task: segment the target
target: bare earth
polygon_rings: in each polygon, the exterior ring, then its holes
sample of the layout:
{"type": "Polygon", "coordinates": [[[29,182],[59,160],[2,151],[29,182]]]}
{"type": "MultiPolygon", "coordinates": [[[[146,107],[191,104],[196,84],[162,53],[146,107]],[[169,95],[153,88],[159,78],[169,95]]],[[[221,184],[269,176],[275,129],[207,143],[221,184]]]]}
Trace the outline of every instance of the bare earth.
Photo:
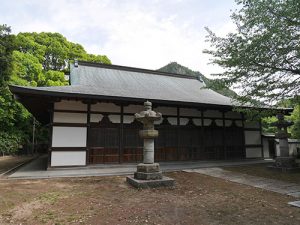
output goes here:
{"type": "Polygon", "coordinates": [[[297,200],[294,198],[258,189],[194,173],[175,172],[166,174],[176,179],[178,185],[173,189],[167,188],[140,190],[135,189],[126,184],[124,176],[106,177],[74,178],[34,180],[0,180],[0,224],[108,224],[116,225],[121,224],[159,224],[164,225],[185,224],[189,225],[198,224],[217,224],[221,225],[234,224],[275,224],[300,225],[300,208],[288,206],[286,202],[297,200]]]}

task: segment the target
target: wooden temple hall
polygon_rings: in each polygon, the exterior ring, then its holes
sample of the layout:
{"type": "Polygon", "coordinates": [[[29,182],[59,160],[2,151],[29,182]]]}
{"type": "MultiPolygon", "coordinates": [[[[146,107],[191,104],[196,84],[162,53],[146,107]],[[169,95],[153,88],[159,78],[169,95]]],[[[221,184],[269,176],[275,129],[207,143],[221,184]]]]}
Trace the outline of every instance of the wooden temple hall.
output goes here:
{"type": "Polygon", "coordinates": [[[70,86],[40,87],[32,87],[10,86],[10,90],[15,96],[41,123],[46,124],[51,128],[48,167],[81,166],[92,164],[142,162],[143,143],[137,132],[142,128],[142,124],[134,120],[134,114],[144,110],[143,104],[147,99],[153,103],[153,110],[162,113],[163,118],[154,125],[159,132],[159,136],[155,141],[155,161],[213,160],[257,158],[265,157],[262,146],[260,122],[247,122],[241,113],[233,111],[233,104],[231,99],[206,88],[204,83],[199,79],[185,75],[173,74],[144,69],[84,62],[79,61],[70,66],[70,86]]]}

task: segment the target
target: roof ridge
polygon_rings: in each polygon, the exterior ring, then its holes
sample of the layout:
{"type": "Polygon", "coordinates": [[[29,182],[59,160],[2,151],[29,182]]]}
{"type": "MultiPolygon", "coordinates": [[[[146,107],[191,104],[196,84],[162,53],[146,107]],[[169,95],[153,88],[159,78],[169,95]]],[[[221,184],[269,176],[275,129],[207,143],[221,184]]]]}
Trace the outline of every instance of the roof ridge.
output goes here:
{"type": "Polygon", "coordinates": [[[134,67],[123,66],[119,65],[107,64],[92,62],[82,61],[78,61],[78,65],[88,66],[92,67],[96,67],[110,69],[114,69],[126,71],[137,72],[141,72],[150,74],[155,75],[161,75],[166,76],[183,78],[188,79],[194,79],[198,80],[198,78],[194,76],[181,74],[164,72],[155,70],[146,69],[134,67]]]}

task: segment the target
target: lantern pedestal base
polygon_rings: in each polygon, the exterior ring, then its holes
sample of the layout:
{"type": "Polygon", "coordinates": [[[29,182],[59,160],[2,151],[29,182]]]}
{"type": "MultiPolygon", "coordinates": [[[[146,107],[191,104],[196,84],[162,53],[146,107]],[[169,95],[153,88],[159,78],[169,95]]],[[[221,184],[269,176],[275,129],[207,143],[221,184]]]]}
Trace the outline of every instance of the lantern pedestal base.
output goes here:
{"type": "Polygon", "coordinates": [[[175,185],[175,180],[171,178],[163,176],[162,177],[161,179],[155,180],[142,180],[136,179],[132,176],[127,176],[126,181],[134,187],[137,188],[145,189],[146,188],[150,188],[167,187],[174,187],[175,185]]]}
{"type": "Polygon", "coordinates": [[[277,171],[291,173],[296,172],[300,172],[300,168],[296,161],[294,157],[277,157],[275,160],[274,164],[268,167],[269,169],[277,171]]]}

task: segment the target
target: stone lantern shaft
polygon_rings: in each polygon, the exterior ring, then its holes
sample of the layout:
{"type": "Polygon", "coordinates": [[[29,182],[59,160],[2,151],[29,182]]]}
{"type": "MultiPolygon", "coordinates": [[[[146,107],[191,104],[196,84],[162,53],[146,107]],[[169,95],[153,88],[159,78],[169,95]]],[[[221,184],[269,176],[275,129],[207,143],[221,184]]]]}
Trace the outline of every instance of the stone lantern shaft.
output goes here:
{"type": "Polygon", "coordinates": [[[154,129],[154,121],[160,120],[162,116],[161,113],[159,113],[152,111],[152,103],[148,101],[144,102],[145,110],[139,113],[135,113],[135,118],[139,121],[143,123],[143,128],[144,129],[139,132],[140,137],[144,139],[143,156],[143,163],[148,164],[153,164],[154,162],[154,140],[158,135],[158,131],[154,129]]]}
{"type": "Polygon", "coordinates": [[[160,120],[163,114],[152,111],[152,103],[147,100],[144,104],[145,110],[139,113],[135,113],[135,119],[143,123],[143,130],[140,130],[139,133],[140,137],[144,139],[143,156],[143,163],[137,164],[137,171],[135,172],[133,177],[129,176],[126,178],[128,183],[129,183],[135,187],[139,188],[143,188],[165,186],[174,186],[175,184],[174,179],[163,176],[158,163],[154,163],[154,138],[158,137],[158,131],[154,129],[154,121],[160,120]]]}
{"type": "Polygon", "coordinates": [[[278,127],[277,128],[277,132],[274,136],[279,139],[279,147],[280,155],[276,157],[275,162],[272,166],[269,166],[269,168],[285,172],[298,171],[300,170],[299,166],[296,162],[294,157],[289,155],[289,148],[288,139],[289,135],[287,131],[287,128],[292,125],[293,125],[293,122],[291,122],[284,120],[284,115],[282,114],[278,114],[277,117],[278,121],[275,122],[270,125],[278,127]]]}

